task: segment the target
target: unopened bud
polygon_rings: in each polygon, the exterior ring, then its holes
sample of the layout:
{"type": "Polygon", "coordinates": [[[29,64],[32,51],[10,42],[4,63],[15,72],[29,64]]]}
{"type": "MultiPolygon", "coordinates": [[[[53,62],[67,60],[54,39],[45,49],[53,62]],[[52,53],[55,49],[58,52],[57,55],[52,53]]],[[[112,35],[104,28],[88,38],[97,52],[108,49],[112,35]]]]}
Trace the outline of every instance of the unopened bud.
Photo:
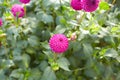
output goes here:
{"type": "Polygon", "coordinates": [[[71,37],[70,38],[71,42],[72,41],[76,40],[77,36],[76,37],[76,33],[72,33],[71,37]]]}

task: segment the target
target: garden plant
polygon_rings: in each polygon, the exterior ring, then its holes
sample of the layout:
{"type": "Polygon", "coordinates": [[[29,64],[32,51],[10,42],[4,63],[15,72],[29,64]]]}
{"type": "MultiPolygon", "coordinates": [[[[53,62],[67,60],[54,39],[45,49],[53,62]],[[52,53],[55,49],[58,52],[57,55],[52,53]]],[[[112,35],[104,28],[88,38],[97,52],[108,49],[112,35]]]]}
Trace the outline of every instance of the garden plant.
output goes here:
{"type": "Polygon", "coordinates": [[[120,80],[120,5],[120,0],[0,0],[0,80],[120,80]]]}

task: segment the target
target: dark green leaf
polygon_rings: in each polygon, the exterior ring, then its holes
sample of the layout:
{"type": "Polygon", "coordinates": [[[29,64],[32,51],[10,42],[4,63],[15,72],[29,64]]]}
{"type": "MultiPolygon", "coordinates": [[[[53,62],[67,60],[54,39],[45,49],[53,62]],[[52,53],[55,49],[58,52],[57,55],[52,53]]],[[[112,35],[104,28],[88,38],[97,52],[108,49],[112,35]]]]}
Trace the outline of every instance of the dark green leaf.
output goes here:
{"type": "Polygon", "coordinates": [[[65,57],[62,57],[58,59],[57,62],[60,67],[61,68],[67,71],[70,71],[69,67],[70,63],[69,62],[65,57]]]}
{"type": "Polygon", "coordinates": [[[56,80],[56,76],[53,70],[49,67],[47,67],[44,71],[43,75],[41,79],[42,80],[56,80]]]}

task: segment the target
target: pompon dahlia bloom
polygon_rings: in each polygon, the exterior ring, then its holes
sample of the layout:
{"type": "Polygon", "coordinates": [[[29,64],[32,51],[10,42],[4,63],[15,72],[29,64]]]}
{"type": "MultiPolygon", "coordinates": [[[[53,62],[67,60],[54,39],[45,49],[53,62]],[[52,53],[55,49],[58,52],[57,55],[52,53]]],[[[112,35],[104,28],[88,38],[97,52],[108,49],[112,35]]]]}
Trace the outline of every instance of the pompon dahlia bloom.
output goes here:
{"type": "Polygon", "coordinates": [[[82,9],[82,5],[81,0],[71,0],[71,3],[70,4],[73,9],[77,10],[81,10],[82,9]]]}
{"type": "Polygon", "coordinates": [[[12,14],[16,17],[18,14],[18,17],[23,17],[25,15],[25,11],[23,7],[22,6],[18,4],[14,4],[11,9],[12,14]]]}
{"type": "Polygon", "coordinates": [[[30,0],[19,0],[20,2],[26,4],[30,2],[30,0]]]}
{"type": "Polygon", "coordinates": [[[54,35],[50,38],[49,43],[51,50],[56,53],[61,53],[65,52],[68,48],[69,44],[69,42],[66,36],[62,34],[56,34],[54,35]]]}
{"type": "Polygon", "coordinates": [[[82,6],[83,10],[85,10],[87,12],[92,12],[96,10],[98,8],[100,0],[82,0],[82,6]]]}
{"type": "Polygon", "coordinates": [[[1,27],[3,23],[1,17],[0,20],[0,25],[1,27]]]}

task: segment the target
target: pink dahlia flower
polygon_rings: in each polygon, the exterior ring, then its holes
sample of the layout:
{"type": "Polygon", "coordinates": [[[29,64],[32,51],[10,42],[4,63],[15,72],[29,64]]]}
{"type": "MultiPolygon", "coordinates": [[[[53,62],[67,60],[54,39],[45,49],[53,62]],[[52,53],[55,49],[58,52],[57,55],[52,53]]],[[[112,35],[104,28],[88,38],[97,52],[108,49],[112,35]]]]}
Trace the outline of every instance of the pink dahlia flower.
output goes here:
{"type": "Polygon", "coordinates": [[[71,3],[70,4],[73,9],[77,10],[81,10],[82,9],[82,5],[81,1],[83,0],[71,0],[71,3]]]}
{"type": "Polygon", "coordinates": [[[30,0],[19,0],[20,2],[26,4],[30,2],[30,0]]]}
{"type": "Polygon", "coordinates": [[[0,25],[1,27],[3,23],[1,17],[0,20],[0,25]]]}
{"type": "Polygon", "coordinates": [[[87,12],[92,12],[96,10],[98,8],[100,0],[82,0],[83,10],[85,10],[87,12]]]}
{"type": "Polygon", "coordinates": [[[68,40],[66,36],[62,34],[56,34],[54,35],[50,38],[49,43],[51,50],[56,53],[61,53],[65,52],[68,48],[69,44],[68,40]]]}
{"type": "Polygon", "coordinates": [[[12,14],[16,17],[18,14],[18,17],[23,17],[25,14],[24,8],[20,5],[18,4],[14,4],[11,9],[12,14]]]}

